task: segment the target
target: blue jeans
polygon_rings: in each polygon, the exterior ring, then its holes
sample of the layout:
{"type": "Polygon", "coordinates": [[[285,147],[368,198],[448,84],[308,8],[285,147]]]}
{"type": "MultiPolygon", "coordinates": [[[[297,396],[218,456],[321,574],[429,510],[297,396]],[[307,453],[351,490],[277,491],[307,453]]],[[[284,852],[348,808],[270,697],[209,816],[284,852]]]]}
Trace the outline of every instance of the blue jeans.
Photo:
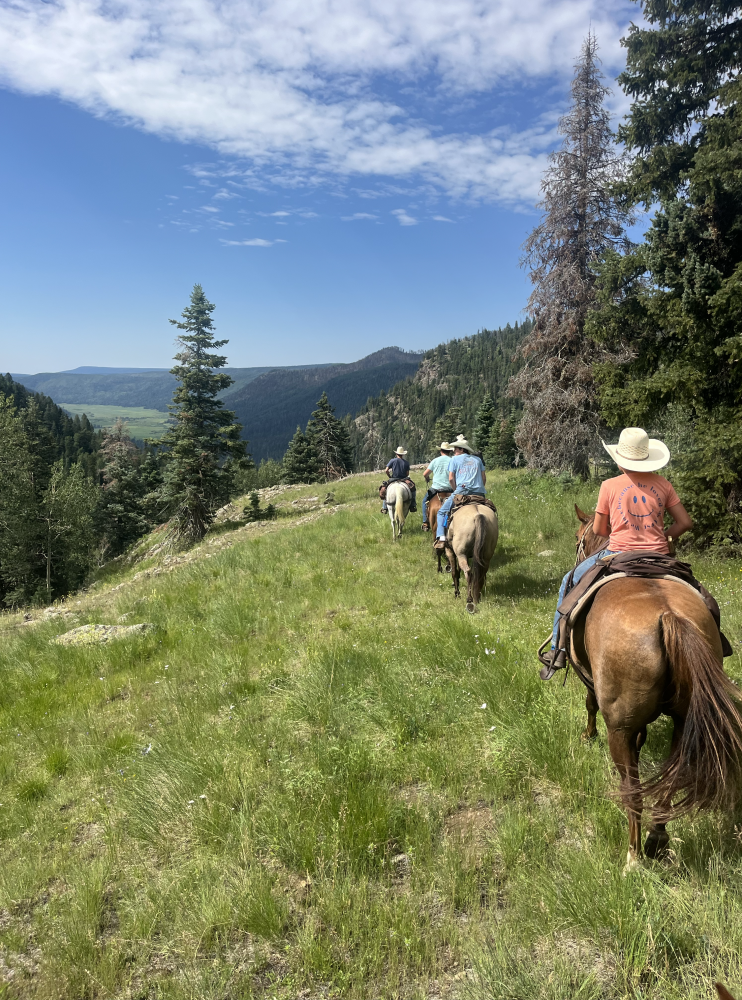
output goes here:
{"type": "MultiPolygon", "coordinates": [[[[592,566],[594,566],[599,559],[616,554],[613,550],[607,549],[588,557],[578,564],[574,571],[573,584],[576,584],[592,566]]],[[[558,629],[561,616],[558,610],[555,610],[551,648],[555,649],[558,636],[558,629]]],[[[565,596],[567,583],[570,573],[566,573],[561,584],[557,604],[557,608],[565,596]]]]}
{"type": "MultiPolygon", "coordinates": [[[[453,492],[441,506],[438,513],[437,520],[437,527],[436,538],[445,537],[449,514],[453,506],[454,500],[454,496],[458,494],[465,494],[471,492],[465,487],[461,486],[456,488],[453,492]]],[[[482,491],[474,491],[477,492],[484,492],[482,491]]]]}

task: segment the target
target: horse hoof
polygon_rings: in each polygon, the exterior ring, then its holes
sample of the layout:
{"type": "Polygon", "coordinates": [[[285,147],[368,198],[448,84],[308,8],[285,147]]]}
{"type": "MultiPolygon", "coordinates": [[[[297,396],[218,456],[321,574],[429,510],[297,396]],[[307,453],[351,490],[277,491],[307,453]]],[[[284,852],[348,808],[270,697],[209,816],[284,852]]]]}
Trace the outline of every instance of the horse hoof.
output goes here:
{"type": "Polygon", "coordinates": [[[472,602],[468,602],[466,606],[466,610],[471,614],[472,614],[476,613],[476,605],[472,602]]]}
{"type": "Polygon", "coordinates": [[[666,831],[650,831],[646,839],[644,850],[645,855],[652,860],[660,859],[667,855],[670,838],[666,831]]]}
{"type": "Polygon", "coordinates": [[[581,734],[581,741],[586,744],[590,743],[598,739],[598,734],[597,730],[591,732],[586,729],[581,734]]]}
{"type": "Polygon", "coordinates": [[[641,860],[633,850],[634,849],[629,849],[625,866],[624,866],[622,874],[624,878],[634,871],[641,869],[642,865],[641,860]]]}

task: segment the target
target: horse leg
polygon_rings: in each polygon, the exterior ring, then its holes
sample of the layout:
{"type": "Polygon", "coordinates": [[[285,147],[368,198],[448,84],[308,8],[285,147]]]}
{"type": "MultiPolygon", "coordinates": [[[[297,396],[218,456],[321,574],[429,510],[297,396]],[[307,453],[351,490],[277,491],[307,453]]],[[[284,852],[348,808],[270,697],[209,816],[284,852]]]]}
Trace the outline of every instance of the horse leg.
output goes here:
{"type": "Polygon", "coordinates": [[[467,589],[467,611],[473,613],[475,609],[475,603],[473,591],[473,575],[471,567],[466,556],[462,555],[458,558],[459,567],[464,573],[467,589]]]}
{"type": "Polygon", "coordinates": [[[624,873],[626,875],[640,864],[641,854],[641,818],[643,802],[638,770],[638,754],[635,734],[623,729],[609,729],[608,734],[610,752],[621,779],[620,788],[623,805],[627,813],[629,828],[629,846],[624,873]]]}
{"type": "Polygon", "coordinates": [[[454,595],[456,598],[460,597],[460,569],[458,561],[455,554],[449,560],[451,568],[452,579],[454,590],[454,595]]]}
{"type": "MultiPolygon", "coordinates": [[[[671,795],[667,794],[657,799],[652,812],[652,822],[646,840],[644,848],[646,856],[652,859],[659,859],[666,853],[670,838],[666,830],[667,815],[671,806],[671,795]]],[[[670,753],[674,752],[682,735],[684,720],[679,717],[673,717],[674,726],[670,753]]]]}
{"type": "Polygon", "coordinates": [[[590,741],[596,739],[598,735],[596,719],[599,708],[597,700],[594,691],[588,688],[586,698],[586,707],[588,715],[587,725],[581,736],[583,741],[590,741]]]}

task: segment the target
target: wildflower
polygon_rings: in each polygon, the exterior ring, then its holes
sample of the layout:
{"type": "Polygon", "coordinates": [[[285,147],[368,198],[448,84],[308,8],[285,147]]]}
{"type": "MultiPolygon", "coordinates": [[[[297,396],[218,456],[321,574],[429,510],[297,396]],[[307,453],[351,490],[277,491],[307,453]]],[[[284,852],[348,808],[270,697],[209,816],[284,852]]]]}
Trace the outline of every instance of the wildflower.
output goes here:
{"type": "Polygon", "coordinates": [[[479,707],[483,710],[487,708],[487,703],[481,703],[483,704],[479,707]]]}
{"type": "Polygon", "coordinates": [[[152,743],[151,742],[148,746],[141,751],[143,755],[149,754],[151,751],[152,747],[152,743]]]}

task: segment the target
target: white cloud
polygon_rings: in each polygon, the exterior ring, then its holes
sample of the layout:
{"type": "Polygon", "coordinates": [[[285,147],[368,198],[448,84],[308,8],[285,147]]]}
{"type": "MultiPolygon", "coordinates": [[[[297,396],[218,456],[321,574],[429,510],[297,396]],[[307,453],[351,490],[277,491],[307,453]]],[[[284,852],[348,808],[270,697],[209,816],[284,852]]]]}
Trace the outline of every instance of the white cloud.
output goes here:
{"type": "Polygon", "coordinates": [[[391,214],[394,215],[402,226],[413,226],[418,224],[418,220],[411,216],[403,209],[391,210],[391,214]]]}
{"type": "Polygon", "coordinates": [[[618,68],[624,60],[617,41],[636,8],[626,0],[357,0],[231,0],[57,0],[53,3],[18,0],[0,6],[0,81],[26,93],[55,95],[100,116],[110,115],[163,137],[207,144],[226,156],[249,159],[253,185],[276,179],[296,185],[362,175],[425,184],[448,194],[514,203],[535,197],[552,126],[511,132],[452,132],[421,121],[405,94],[425,85],[431,97],[476,95],[541,78],[566,80],[589,25],[597,33],[607,67],[618,68]],[[399,98],[388,99],[396,84],[399,98]]]}
{"type": "Polygon", "coordinates": [[[359,212],[349,216],[341,216],[342,221],[370,220],[375,220],[379,217],[375,214],[359,212]]]}
{"type": "Polygon", "coordinates": [[[279,240],[271,241],[259,238],[254,238],[247,240],[231,240],[221,239],[220,242],[226,246],[249,246],[268,247],[278,242],[287,242],[284,240],[279,240]]]}
{"type": "Polygon", "coordinates": [[[432,217],[434,221],[449,223],[453,223],[453,220],[441,215],[436,215],[432,217]]]}

